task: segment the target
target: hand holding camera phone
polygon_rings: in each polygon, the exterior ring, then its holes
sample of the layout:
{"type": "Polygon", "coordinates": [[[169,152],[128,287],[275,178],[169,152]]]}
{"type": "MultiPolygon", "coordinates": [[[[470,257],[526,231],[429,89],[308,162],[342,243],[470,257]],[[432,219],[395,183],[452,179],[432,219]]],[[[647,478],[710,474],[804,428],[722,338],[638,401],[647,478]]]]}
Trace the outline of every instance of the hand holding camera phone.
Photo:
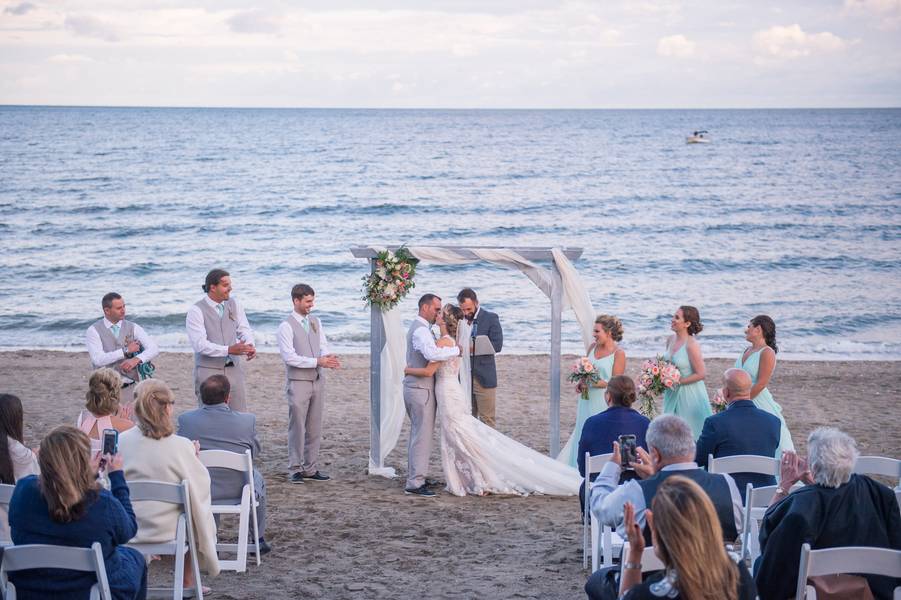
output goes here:
{"type": "Polygon", "coordinates": [[[620,449],[621,467],[623,469],[630,469],[634,470],[633,463],[637,462],[638,458],[636,450],[637,443],[635,435],[630,434],[628,435],[622,435],[618,436],[618,441],[620,449]]]}

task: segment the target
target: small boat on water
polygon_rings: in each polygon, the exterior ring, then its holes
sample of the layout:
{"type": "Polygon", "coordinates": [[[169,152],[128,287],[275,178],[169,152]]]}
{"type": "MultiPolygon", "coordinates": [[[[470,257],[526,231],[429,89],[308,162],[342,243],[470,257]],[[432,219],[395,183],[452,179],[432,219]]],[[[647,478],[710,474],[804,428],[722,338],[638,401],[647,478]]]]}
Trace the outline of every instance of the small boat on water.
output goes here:
{"type": "Polygon", "coordinates": [[[706,143],[710,143],[711,141],[707,136],[708,132],[705,130],[701,130],[699,131],[694,131],[692,135],[688,136],[686,139],[686,143],[691,144],[706,143]]]}

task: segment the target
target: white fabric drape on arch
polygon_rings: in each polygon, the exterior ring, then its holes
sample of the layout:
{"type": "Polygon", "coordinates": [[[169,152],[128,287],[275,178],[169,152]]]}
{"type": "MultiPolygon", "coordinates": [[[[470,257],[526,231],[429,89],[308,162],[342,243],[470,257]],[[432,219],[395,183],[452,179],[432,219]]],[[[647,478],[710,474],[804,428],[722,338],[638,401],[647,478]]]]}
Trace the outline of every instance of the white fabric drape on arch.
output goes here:
{"type": "MultiPolygon", "coordinates": [[[[397,475],[394,468],[385,466],[385,458],[395,447],[403,426],[405,411],[403,400],[403,371],[405,366],[406,338],[399,310],[395,308],[382,313],[386,344],[381,353],[380,451],[378,465],[369,458],[369,473],[391,478],[397,475]]],[[[526,259],[514,251],[505,249],[468,249],[476,258],[461,255],[445,249],[430,247],[409,247],[410,254],[422,261],[438,264],[465,264],[483,261],[518,269],[530,279],[546,296],[550,297],[553,284],[553,277],[550,271],[526,259]]],[[[552,253],[563,283],[562,297],[564,310],[572,307],[586,347],[590,344],[595,315],[588,292],[573,265],[561,250],[554,248],[552,253]]],[[[462,363],[460,376],[466,390],[470,384],[470,364],[467,356],[462,363]]],[[[458,330],[458,340],[464,338],[458,330]]],[[[371,248],[377,252],[385,248],[371,248]]]]}

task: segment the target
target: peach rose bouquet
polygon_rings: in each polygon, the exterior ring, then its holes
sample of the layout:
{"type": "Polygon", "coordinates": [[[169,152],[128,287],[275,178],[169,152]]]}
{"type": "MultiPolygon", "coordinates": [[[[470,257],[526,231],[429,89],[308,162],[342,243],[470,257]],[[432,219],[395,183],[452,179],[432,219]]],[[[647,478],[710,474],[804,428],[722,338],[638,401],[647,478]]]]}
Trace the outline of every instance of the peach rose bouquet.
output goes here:
{"type": "Polygon", "coordinates": [[[655,359],[643,362],[638,378],[638,394],[641,401],[640,411],[651,419],[657,412],[655,402],[666,390],[674,389],[679,383],[681,375],[677,367],[672,363],[659,356],[655,359]]]}

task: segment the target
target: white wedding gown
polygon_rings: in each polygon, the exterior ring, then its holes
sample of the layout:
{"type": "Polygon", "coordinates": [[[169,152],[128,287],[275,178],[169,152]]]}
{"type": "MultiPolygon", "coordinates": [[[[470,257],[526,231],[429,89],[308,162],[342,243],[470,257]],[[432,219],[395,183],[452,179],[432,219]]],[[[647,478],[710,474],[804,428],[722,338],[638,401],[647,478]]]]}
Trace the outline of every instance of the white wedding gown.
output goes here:
{"type": "Polygon", "coordinates": [[[459,358],[452,358],[438,367],[435,387],[438,410],[442,464],[447,484],[447,491],[458,496],[491,494],[518,494],[577,495],[582,479],[576,469],[521,444],[486,425],[471,415],[471,401],[465,397],[459,379],[459,358]]]}

